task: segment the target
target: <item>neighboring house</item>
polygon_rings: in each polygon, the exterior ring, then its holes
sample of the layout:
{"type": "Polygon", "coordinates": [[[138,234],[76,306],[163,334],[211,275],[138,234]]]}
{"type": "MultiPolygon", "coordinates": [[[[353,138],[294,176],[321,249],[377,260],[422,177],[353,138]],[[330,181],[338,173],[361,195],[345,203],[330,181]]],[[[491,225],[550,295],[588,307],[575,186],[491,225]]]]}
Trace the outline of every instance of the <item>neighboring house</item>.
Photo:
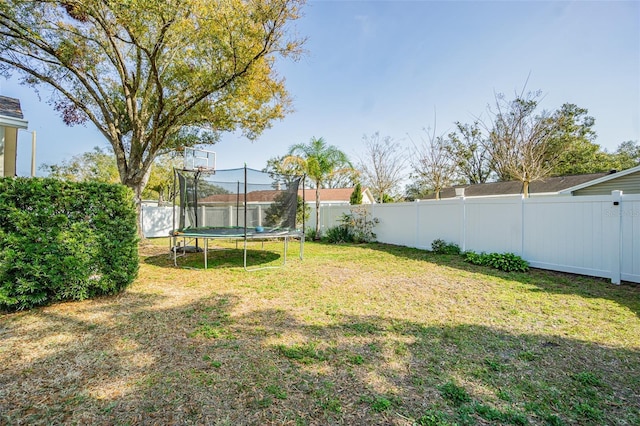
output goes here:
{"type": "MultiPolygon", "coordinates": [[[[587,195],[610,194],[612,190],[621,190],[626,194],[635,194],[640,193],[640,166],[618,172],[614,171],[599,173],[553,177],[548,177],[541,181],[531,182],[529,188],[530,196],[569,195],[587,195]]],[[[519,181],[509,181],[505,182],[497,182],[469,185],[459,185],[441,190],[440,198],[454,198],[463,194],[466,197],[518,195],[523,193],[523,184],[519,181]]],[[[434,199],[436,195],[430,194],[423,199],[434,199]]]]}
{"type": "MultiPolygon", "coordinates": [[[[355,188],[351,187],[352,188],[324,188],[320,189],[320,200],[321,204],[350,204],[350,198],[355,188]]],[[[362,204],[371,204],[376,203],[372,193],[369,188],[362,188],[362,204]]],[[[305,202],[315,204],[315,189],[305,189],[305,202]]],[[[299,195],[302,196],[301,191],[299,191],[299,195]]]]}
{"type": "Polygon", "coordinates": [[[638,166],[618,172],[606,175],[584,183],[576,185],[561,191],[560,194],[577,196],[588,195],[608,195],[615,190],[619,190],[626,194],[640,194],[640,164],[638,166]]]}
{"type": "Polygon", "coordinates": [[[21,109],[19,100],[14,98],[0,96],[0,176],[16,176],[16,170],[18,129],[27,129],[28,122],[24,118],[21,109]]]}
{"type": "MultiPolygon", "coordinates": [[[[354,188],[336,188],[332,189],[320,189],[320,196],[321,204],[349,204],[351,195],[353,192],[354,188]]],[[[254,191],[247,193],[247,203],[271,203],[281,191],[273,190],[264,190],[262,191],[254,191]]],[[[242,200],[243,196],[241,193],[240,198],[235,194],[218,194],[199,199],[198,203],[205,203],[234,204],[242,200]]],[[[305,189],[304,194],[306,204],[307,203],[315,205],[315,189],[305,189]]],[[[371,192],[368,188],[362,189],[363,197],[362,204],[371,204],[375,202],[371,192]]],[[[298,196],[303,197],[303,191],[299,189],[298,196]]]]}

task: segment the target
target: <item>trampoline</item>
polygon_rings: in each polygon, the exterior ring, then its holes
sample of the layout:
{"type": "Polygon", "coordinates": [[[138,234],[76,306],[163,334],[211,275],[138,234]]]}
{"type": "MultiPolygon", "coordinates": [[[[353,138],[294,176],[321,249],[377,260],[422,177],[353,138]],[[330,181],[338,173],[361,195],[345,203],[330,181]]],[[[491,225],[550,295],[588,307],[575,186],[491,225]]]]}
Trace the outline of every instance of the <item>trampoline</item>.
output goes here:
{"type": "Polygon", "coordinates": [[[224,239],[243,243],[243,266],[246,271],[278,267],[272,266],[249,269],[247,259],[248,241],[283,240],[283,265],[286,264],[289,241],[296,240],[300,242],[299,259],[303,260],[304,234],[304,187],[299,187],[304,177],[280,175],[250,169],[246,167],[240,169],[214,170],[205,168],[187,169],[174,169],[174,189],[179,195],[179,199],[174,205],[174,225],[171,234],[171,250],[175,266],[178,266],[177,259],[191,251],[202,251],[204,256],[204,268],[208,269],[209,240],[224,239]]]}

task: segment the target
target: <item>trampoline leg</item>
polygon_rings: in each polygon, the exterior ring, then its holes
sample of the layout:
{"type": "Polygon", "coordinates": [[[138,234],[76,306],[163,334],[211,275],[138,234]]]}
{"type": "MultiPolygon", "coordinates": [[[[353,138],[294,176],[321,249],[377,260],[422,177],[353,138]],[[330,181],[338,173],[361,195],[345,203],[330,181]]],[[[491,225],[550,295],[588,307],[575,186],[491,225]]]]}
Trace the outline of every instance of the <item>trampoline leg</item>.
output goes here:
{"type": "Polygon", "coordinates": [[[205,238],[204,241],[204,269],[206,270],[208,266],[208,238],[205,238]]]}
{"type": "Polygon", "coordinates": [[[304,248],[304,234],[303,234],[300,239],[300,255],[299,253],[300,260],[303,260],[304,248]]]}
{"type": "Polygon", "coordinates": [[[284,239],[284,260],[283,265],[286,265],[287,256],[288,246],[288,237],[285,236],[284,239]]]}

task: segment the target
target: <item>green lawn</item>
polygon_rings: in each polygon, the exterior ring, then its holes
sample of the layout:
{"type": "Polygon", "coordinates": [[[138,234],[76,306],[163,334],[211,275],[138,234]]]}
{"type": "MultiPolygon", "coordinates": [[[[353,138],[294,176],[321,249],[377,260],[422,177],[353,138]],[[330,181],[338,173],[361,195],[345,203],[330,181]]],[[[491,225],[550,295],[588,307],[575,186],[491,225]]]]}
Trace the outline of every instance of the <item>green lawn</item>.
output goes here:
{"type": "MultiPolygon", "coordinates": [[[[464,263],[459,257],[385,245],[328,245],[306,242],[304,262],[296,258],[298,245],[290,244],[286,267],[246,273],[242,268],[242,252],[232,246],[209,253],[209,270],[201,270],[202,254],[191,255],[174,268],[165,240],[143,246],[139,279],[122,295],[81,302],[63,303],[27,312],[0,314],[0,424],[63,424],[362,425],[565,425],[640,425],[640,285],[615,286],[603,280],[535,270],[509,274],[464,263]]],[[[280,265],[282,244],[254,244],[248,258],[251,266],[280,265]]]]}

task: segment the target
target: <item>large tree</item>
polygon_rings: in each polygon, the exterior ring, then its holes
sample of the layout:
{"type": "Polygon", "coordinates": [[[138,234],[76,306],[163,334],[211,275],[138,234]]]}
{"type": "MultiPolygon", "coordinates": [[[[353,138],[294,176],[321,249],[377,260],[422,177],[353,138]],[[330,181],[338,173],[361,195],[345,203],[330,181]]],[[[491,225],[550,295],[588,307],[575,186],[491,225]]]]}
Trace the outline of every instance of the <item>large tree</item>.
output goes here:
{"type": "Polygon", "coordinates": [[[410,160],[413,172],[412,175],[416,181],[407,188],[407,194],[410,198],[426,191],[434,194],[436,199],[440,199],[440,191],[445,188],[451,186],[456,180],[456,164],[448,149],[448,143],[444,136],[436,136],[435,130],[431,131],[425,129],[426,138],[422,138],[419,144],[414,142],[410,160]]]}
{"type": "Polygon", "coordinates": [[[290,147],[288,155],[283,160],[285,170],[294,164],[298,171],[302,171],[313,183],[315,187],[316,197],[316,225],[315,234],[318,239],[320,235],[320,224],[319,220],[320,202],[320,189],[324,187],[327,181],[337,174],[341,174],[353,172],[353,167],[347,155],[334,145],[328,145],[323,138],[318,138],[312,137],[308,144],[296,144],[290,147]]]}
{"type": "Polygon", "coordinates": [[[364,134],[363,139],[365,149],[364,156],[359,159],[358,169],[365,184],[372,192],[375,198],[381,203],[390,198],[394,198],[398,196],[400,185],[405,176],[406,154],[405,156],[401,146],[388,136],[383,137],[377,132],[369,137],[364,134]]]}
{"type": "Polygon", "coordinates": [[[283,81],[275,71],[274,62],[277,57],[297,56],[303,41],[288,37],[290,22],[298,18],[301,0],[4,0],[0,4],[0,74],[18,71],[24,84],[35,86],[44,85],[54,89],[51,101],[68,125],[92,122],[111,144],[116,158],[121,183],[132,188],[138,201],[147,183],[153,162],[158,154],[183,146],[216,141],[220,132],[240,130],[249,138],[255,138],[276,119],[282,118],[289,108],[290,103],[283,81]]]}
{"type": "Polygon", "coordinates": [[[487,127],[489,135],[486,148],[490,155],[492,167],[500,180],[519,180],[523,186],[523,193],[525,197],[529,197],[529,186],[531,182],[542,180],[551,174],[558,160],[559,153],[554,147],[552,141],[554,134],[554,125],[549,113],[545,111],[537,112],[538,102],[542,92],[531,92],[519,95],[514,99],[509,101],[502,95],[496,95],[494,107],[489,110],[491,127],[487,127]]]}
{"type": "Polygon", "coordinates": [[[93,151],[91,151],[76,155],[69,159],[63,161],[59,164],[50,164],[46,163],[41,165],[40,169],[46,173],[51,177],[59,179],[77,182],[88,181],[106,183],[116,183],[119,181],[117,165],[113,154],[99,147],[94,147],[93,151]]]}
{"type": "Polygon", "coordinates": [[[640,142],[628,140],[620,144],[612,155],[614,159],[614,165],[619,171],[640,165],[640,142]]]}
{"type": "Polygon", "coordinates": [[[489,154],[486,148],[486,136],[477,121],[472,124],[464,124],[460,122],[455,123],[456,129],[448,135],[448,142],[446,145],[446,149],[454,162],[458,176],[466,182],[470,184],[486,183],[491,175],[490,158],[489,154]]]}
{"type": "Polygon", "coordinates": [[[596,134],[593,128],[595,124],[595,119],[588,115],[588,110],[571,103],[564,103],[551,117],[553,132],[550,141],[550,155],[558,157],[550,174],[557,176],[603,172],[615,168],[613,156],[602,150],[600,146],[595,143],[596,134]]]}

